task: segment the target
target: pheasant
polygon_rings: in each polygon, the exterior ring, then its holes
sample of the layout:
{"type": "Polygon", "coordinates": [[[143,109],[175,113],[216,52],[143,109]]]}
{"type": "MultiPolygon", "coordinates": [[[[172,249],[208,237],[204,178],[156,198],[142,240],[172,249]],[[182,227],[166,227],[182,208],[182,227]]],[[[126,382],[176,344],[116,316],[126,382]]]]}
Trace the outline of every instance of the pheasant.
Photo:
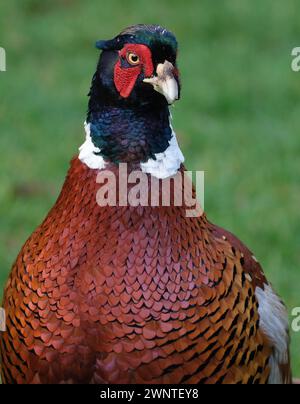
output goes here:
{"type": "MultiPolygon", "coordinates": [[[[6,331],[1,333],[1,375],[3,383],[32,384],[80,383],[101,384],[289,384],[291,380],[289,349],[288,319],[285,307],[268,282],[259,263],[247,247],[232,234],[212,224],[204,212],[189,218],[186,203],[176,204],[172,193],[170,206],[164,206],[160,200],[162,182],[185,172],[184,159],[171,124],[170,105],[180,98],[180,80],[177,65],[177,40],[171,32],[157,25],[137,25],[126,29],[113,39],[97,42],[97,47],[102,51],[91,86],[87,118],[85,124],[86,140],[80,149],[79,156],[73,159],[59,198],[46,218],[24,245],[14,265],[5,289],[3,305],[6,313],[6,331]],[[119,191],[133,172],[146,176],[140,191],[154,193],[154,179],[159,185],[159,203],[155,206],[140,203],[134,204],[121,203],[119,191]],[[99,180],[99,173],[108,172],[116,179],[116,203],[99,204],[99,192],[107,196],[111,186],[99,180]],[[119,170],[125,164],[127,168],[127,179],[119,170]]],[[[128,199],[133,184],[126,190],[128,199]]]]}

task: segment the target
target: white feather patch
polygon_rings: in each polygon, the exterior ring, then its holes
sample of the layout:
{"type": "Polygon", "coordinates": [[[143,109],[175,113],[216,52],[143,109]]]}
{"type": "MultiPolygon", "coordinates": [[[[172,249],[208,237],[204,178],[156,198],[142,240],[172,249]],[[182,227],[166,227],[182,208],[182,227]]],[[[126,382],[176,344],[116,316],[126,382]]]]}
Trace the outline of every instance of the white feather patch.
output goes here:
{"type": "Polygon", "coordinates": [[[184,161],[184,157],[179,147],[175,133],[171,125],[172,131],[172,137],[169,142],[169,146],[163,153],[155,154],[156,160],[150,159],[146,162],[141,164],[141,168],[143,172],[150,174],[155,177],[159,179],[164,179],[176,175],[181,165],[184,161]]]}
{"type": "Polygon", "coordinates": [[[100,153],[100,149],[96,147],[95,146],[92,141],[90,133],[90,123],[85,122],[84,125],[85,130],[86,134],[86,140],[84,144],[79,148],[80,153],[79,154],[79,159],[86,165],[90,168],[93,169],[104,169],[106,164],[102,156],[94,153],[100,153]]]}
{"type": "MultiPolygon", "coordinates": [[[[155,155],[156,159],[150,159],[146,162],[140,164],[142,171],[151,175],[159,179],[164,179],[175,175],[184,161],[184,157],[178,145],[176,135],[171,125],[170,124],[172,131],[172,136],[167,149],[163,152],[155,155]]],[[[93,144],[90,133],[90,123],[85,122],[86,141],[79,149],[79,159],[91,169],[104,169],[106,164],[106,163],[102,156],[98,154],[101,150],[93,144]]]]}
{"type": "Polygon", "coordinates": [[[271,370],[269,381],[269,384],[283,384],[284,382],[280,369],[280,365],[284,365],[288,364],[289,358],[289,330],[288,315],[285,307],[270,285],[265,285],[264,290],[260,288],[256,288],[256,295],[259,305],[260,327],[271,343],[273,345],[274,351],[269,363],[271,370]]]}

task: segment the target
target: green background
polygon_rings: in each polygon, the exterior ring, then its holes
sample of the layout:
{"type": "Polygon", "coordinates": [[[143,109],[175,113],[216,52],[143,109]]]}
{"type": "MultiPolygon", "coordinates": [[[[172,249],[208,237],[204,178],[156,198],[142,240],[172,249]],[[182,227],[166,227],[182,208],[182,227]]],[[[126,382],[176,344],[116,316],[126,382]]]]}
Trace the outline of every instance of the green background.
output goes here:
{"type": "MultiPolygon", "coordinates": [[[[7,51],[7,72],[0,74],[0,284],[1,291],[13,261],[25,240],[42,220],[57,197],[70,159],[84,140],[83,123],[87,106],[87,93],[98,55],[93,46],[95,40],[110,38],[126,26],[137,23],[159,23],[174,31],[180,43],[179,63],[182,75],[183,90],[182,99],[173,109],[174,122],[189,169],[206,171],[206,210],[211,220],[237,234],[255,253],[261,262],[269,279],[283,298],[291,312],[292,308],[300,305],[299,287],[300,203],[299,173],[300,137],[300,75],[291,70],[291,50],[300,45],[299,0],[214,0],[149,0],[103,1],[51,0],[0,0],[0,45],[7,51]]],[[[300,333],[292,333],[292,353],[294,373],[300,375],[300,333]]]]}

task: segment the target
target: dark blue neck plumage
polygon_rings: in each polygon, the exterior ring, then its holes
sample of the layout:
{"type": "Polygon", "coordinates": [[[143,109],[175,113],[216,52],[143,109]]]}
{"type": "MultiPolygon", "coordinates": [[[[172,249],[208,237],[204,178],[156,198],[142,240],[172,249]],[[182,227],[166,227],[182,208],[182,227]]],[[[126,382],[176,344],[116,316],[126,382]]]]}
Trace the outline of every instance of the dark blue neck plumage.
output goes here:
{"type": "Polygon", "coordinates": [[[115,162],[144,162],[151,158],[155,159],[155,154],[164,152],[167,148],[172,135],[169,119],[169,110],[155,111],[150,108],[132,109],[126,109],[118,107],[102,106],[97,112],[90,115],[91,135],[94,145],[100,149],[100,153],[105,160],[115,162]]]}
{"type": "Polygon", "coordinates": [[[95,74],[90,94],[89,109],[87,118],[87,122],[91,124],[91,137],[94,145],[100,149],[100,154],[106,161],[110,161],[115,163],[124,162],[145,162],[151,158],[155,159],[155,154],[164,152],[167,148],[172,135],[172,131],[170,127],[170,116],[168,105],[156,101],[138,104],[139,103],[132,103],[128,100],[115,99],[111,97],[111,93],[100,83],[95,74]]]}

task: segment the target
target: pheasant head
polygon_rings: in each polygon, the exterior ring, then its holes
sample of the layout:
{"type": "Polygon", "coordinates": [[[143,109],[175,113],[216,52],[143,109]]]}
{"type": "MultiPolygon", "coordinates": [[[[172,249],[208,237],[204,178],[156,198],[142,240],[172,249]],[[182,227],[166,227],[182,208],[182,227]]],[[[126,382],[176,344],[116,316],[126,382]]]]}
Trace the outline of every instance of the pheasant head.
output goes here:
{"type": "Polygon", "coordinates": [[[123,105],[136,104],[136,105],[145,104],[171,104],[179,98],[179,80],[178,71],[176,66],[177,48],[177,42],[175,36],[164,28],[154,25],[137,25],[126,29],[114,39],[106,41],[98,41],[96,44],[97,48],[103,50],[98,66],[96,75],[99,77],[99,81],[109,94],[111,101],[118,104],[123,102],[123,105]],[[153,89],[157,92],[163,95],[165,99],[154,92],[153,89]],[[153,85],[152,89],[146,84],[146,82],[153,85]]]}
{"type": "Polygon", "coordinates": [[[98,62],[97,68],[92,80],[87,121],[88,142],[81,154],[85,158],[84,162],[92,168],[103,168],[105,162],[119,163],[120,162],[144,164],[148,162],[152,163],[173,144],[172,163],[172,172],[163,173],[163,177],[175,173],[184,159],[178,148],[170,123],[169,106],[180,98],[180,87],[179,72],[177,66],[177,40],[171,32],[157,25],[137,25],[126,29],[113,39],[98,41],[95,46],[102,51],[98,62]]]}

